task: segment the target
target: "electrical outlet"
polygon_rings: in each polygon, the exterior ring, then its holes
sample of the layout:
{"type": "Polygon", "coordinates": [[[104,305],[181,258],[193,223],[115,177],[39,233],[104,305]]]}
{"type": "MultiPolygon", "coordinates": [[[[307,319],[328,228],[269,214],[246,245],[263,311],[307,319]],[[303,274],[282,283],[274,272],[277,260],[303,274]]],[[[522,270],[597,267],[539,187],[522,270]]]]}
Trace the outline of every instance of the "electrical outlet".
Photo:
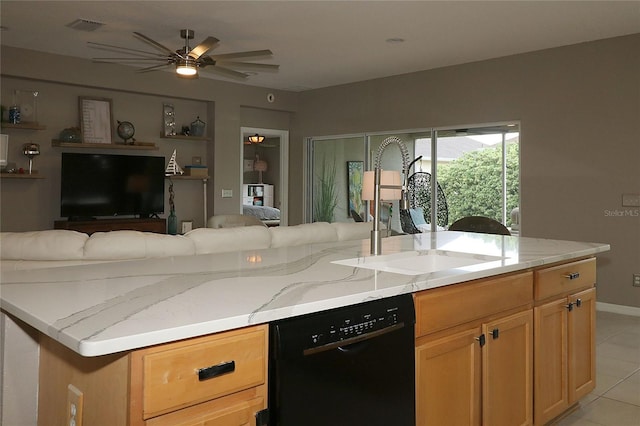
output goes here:
{"type": "Polygon", "coordinates": [[[233,196],[233,190],[229,189],[222,189],[222,198],[232,198],[233,196]]]}
{"type": "Polygon", "coordinates": [[[70,384],[68,385],[67,408],[67,426],[82,426],[83,404],[83,395],[82,391],[77,388],[74,385],[70,384]]]}
{"type": "Polygon", "coordinates": [[[640,287],[640,273],[634,273],[633,276],[633,286],[640,287]]]}

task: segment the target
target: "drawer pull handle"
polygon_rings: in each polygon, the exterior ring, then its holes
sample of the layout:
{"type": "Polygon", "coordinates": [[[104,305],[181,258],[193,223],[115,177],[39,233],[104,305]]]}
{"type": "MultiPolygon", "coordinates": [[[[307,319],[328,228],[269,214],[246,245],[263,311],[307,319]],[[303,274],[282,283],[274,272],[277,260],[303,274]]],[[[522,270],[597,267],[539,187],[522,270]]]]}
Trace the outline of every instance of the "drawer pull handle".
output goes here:
{"type": "Polygon", "coordinates": [[[568,280],[573,280],[578,278],[580,277],[580,273],[576,272],[572,273],[570,273],[566,275],[564,275],[564,277],[570,279],[568,280]]]}
{"type": "Polygon", "coordinates": [[[198,370],[198,375],[199,381],[204,381],[225,374],[235,371],[235,361],[228,361],[220,364],[204,368],[198,370]]]}

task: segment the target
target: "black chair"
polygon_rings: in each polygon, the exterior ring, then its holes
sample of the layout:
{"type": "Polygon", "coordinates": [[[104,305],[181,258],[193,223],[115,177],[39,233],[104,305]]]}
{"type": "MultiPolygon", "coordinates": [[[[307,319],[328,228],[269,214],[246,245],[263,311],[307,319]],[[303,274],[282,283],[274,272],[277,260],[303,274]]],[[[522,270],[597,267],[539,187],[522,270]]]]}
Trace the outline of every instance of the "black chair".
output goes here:
{"type": "Polygon", "coordinates": [[[511,234],[509,230],[501,223],[491,218],[480,216],[469,216],[456,220],[448,229],[451,231],[462,231],[480,233],[484,233],[502,235],[510,236],[511,234]]]}

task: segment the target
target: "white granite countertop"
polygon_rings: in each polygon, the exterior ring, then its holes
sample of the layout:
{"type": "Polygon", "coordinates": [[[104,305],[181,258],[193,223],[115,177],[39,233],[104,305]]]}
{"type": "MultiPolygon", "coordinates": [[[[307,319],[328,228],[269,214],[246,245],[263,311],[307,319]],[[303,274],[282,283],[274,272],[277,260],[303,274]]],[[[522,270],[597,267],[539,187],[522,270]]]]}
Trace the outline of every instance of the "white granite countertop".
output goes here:
{"type": "Polygon", "coordinates": [[[596,254],[610,250],[607,244],[549,240],[456,232],[438,232],[385,238],[382,243],[383,255],[403,252],[439,250],[439,254],[455,256],[456,252],[473,253],[481,256],[496,256],[500,259],[469,266],[416,275],[353,267],[332,263],[339,260],[357,258],[358,262],[369,262],[369,240],[351,241],[274,249],[108,263],[36,270],[3,272],[0,276],[1,308],[82,355],[95,356],[119,352],[222,331],[405,293],[413,292],[596,254]]]}

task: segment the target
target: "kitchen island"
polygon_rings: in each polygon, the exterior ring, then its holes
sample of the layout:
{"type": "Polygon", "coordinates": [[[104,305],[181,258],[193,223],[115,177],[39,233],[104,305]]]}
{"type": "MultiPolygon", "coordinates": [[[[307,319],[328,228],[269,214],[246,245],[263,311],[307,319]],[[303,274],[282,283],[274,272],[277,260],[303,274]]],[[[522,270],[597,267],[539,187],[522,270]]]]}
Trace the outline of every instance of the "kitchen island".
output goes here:
{"type": "MultiPolygon", "coordinates": [[[[46,382],[55,370],[81,363],[81,374],[71,374],[51,380],[65,381],[72,377],[85,384],[76,387],[85,393],[84,416],[87,423],[96,405],[89,400],[90,392],[115,395],[97,418],[104,418],[106,412],[125,411],[121,420],[103,420],[110,424],[170,424],[176,420],[168,417],[180,411],[243,405],[247,412],[265,404],[266,372],[266,324],[276,320],[407,293],[421,295],[439,290],[484,283],[497,277],[526,274],[530,277],[530,300],[522,302],[522,309],[533,309],[536,301],[545,302],[560,293],[534,295],[533,273],[546,267],[590,258],[609,249],[609,245],[455,232],[438,232],[385,238],[383,242],[383,256],[401,256],[405,253],[456,257],[459,252],[479,261],[468,265],[431,271],[409,271],[411,262],[404,258],[402,268],[388,264],[370,265],[369,240],[217,254],[166,258],[3,273],[1,278],[1,309],[37,330],[42,336],[40,415],[49,417],[65,413],[66,389],[61,404],[43,403],[43,394],[49,392],[47,400],[56,400],[46,382]],[[199,394],[188,400],[161,402],[154,395],[166,393],[163,383],[147,382],[151,374],[171,364],[173,355],[184,358],[195,346],[236,348],[243,344],[263,350],[245,350],[247,363],[258,369],[263,378],[251,375],[255,368],[249,368],[240,388],[231,383],[225,394],[199,394]],[[95,382],[115,375],[120,378],[99,386],[95,382]],[[349,259],[358,266],[336,263],[349,259]],[[157,389],[150,397],[144,389],[157,389]]],[[[415,265],[422,260],[415,256],[415,265]]]]}

